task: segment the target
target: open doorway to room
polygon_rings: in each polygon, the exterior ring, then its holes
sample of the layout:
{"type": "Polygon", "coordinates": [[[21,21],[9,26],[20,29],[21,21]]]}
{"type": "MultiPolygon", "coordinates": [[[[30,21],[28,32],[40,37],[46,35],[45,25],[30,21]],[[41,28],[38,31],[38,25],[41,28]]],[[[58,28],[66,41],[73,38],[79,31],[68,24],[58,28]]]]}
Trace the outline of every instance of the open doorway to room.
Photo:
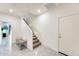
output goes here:
{"type": "Polygon", "coordinates": [[[8,22],[0,21],[0,55],[4,55],[10,53],[12,44],[12,31],[11,26],[8,22]]]}

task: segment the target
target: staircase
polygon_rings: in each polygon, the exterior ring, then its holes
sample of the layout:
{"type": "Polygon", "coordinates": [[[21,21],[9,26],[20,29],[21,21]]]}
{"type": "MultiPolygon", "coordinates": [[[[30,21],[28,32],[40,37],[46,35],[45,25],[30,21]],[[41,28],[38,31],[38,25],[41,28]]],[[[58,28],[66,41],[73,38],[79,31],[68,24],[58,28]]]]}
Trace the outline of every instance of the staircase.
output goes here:
{"type": "Polygon", "coordinates": [[[33,35],[33,49],[34,49],[39,46],[41,45],[41,43],[38,38],[34,33],[33,35]]]}
{"type": "Polygon", "coordinates": [[[34,32],[31,27],[25,19],[24,17],[23,19],[24,21],[28,26],[31,30],[33,34],[32,39],[33,37],[33,49],[34,49],[41,45],[41,43],[38,38],[34,32]]]}

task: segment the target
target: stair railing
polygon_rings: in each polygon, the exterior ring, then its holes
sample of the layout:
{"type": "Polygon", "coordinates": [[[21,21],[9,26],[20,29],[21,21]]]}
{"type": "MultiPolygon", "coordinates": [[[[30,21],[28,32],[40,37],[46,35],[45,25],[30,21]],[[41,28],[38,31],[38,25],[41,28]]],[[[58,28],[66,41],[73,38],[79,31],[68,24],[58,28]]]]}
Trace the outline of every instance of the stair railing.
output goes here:
{"type": "Polygon", "coordinates": [[[28,26],[34,35],[34,32],[30,25],[29,24],[26,20],[27,19],[23,18],[24,21],[28,26]]]}

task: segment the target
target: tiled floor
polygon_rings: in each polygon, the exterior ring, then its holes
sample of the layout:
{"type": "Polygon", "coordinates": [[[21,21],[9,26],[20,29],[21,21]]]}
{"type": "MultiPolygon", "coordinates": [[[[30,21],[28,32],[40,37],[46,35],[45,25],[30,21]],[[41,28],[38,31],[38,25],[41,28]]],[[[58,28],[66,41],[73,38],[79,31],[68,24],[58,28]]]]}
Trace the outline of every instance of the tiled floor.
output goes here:
{"type": "Polygon", "coordinates": [[[12,52],[9,54],[0,54],[0,55],[7,56],[64,56],[60,54],[59,54],[56,52],[44,46],[40,46],[34,50],[33,51],[27,50],[29,49],[20,50],[18,46],[14,45],[13,44],[12,52]]]}

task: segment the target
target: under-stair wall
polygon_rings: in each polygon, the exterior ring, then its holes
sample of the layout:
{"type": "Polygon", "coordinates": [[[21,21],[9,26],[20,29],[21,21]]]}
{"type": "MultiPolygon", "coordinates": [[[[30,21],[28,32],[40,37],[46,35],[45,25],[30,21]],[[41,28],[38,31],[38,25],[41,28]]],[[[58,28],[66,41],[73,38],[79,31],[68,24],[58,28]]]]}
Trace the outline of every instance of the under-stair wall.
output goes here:
{"type": "Polygon", "coordinates": [[[27,48],[31,50],[33,50],[32,44],[33,46],[32,41],[32,32],[28,26],[22,18],[21,23],[21,33],[23,40],[27,40],[27,48]]]}

